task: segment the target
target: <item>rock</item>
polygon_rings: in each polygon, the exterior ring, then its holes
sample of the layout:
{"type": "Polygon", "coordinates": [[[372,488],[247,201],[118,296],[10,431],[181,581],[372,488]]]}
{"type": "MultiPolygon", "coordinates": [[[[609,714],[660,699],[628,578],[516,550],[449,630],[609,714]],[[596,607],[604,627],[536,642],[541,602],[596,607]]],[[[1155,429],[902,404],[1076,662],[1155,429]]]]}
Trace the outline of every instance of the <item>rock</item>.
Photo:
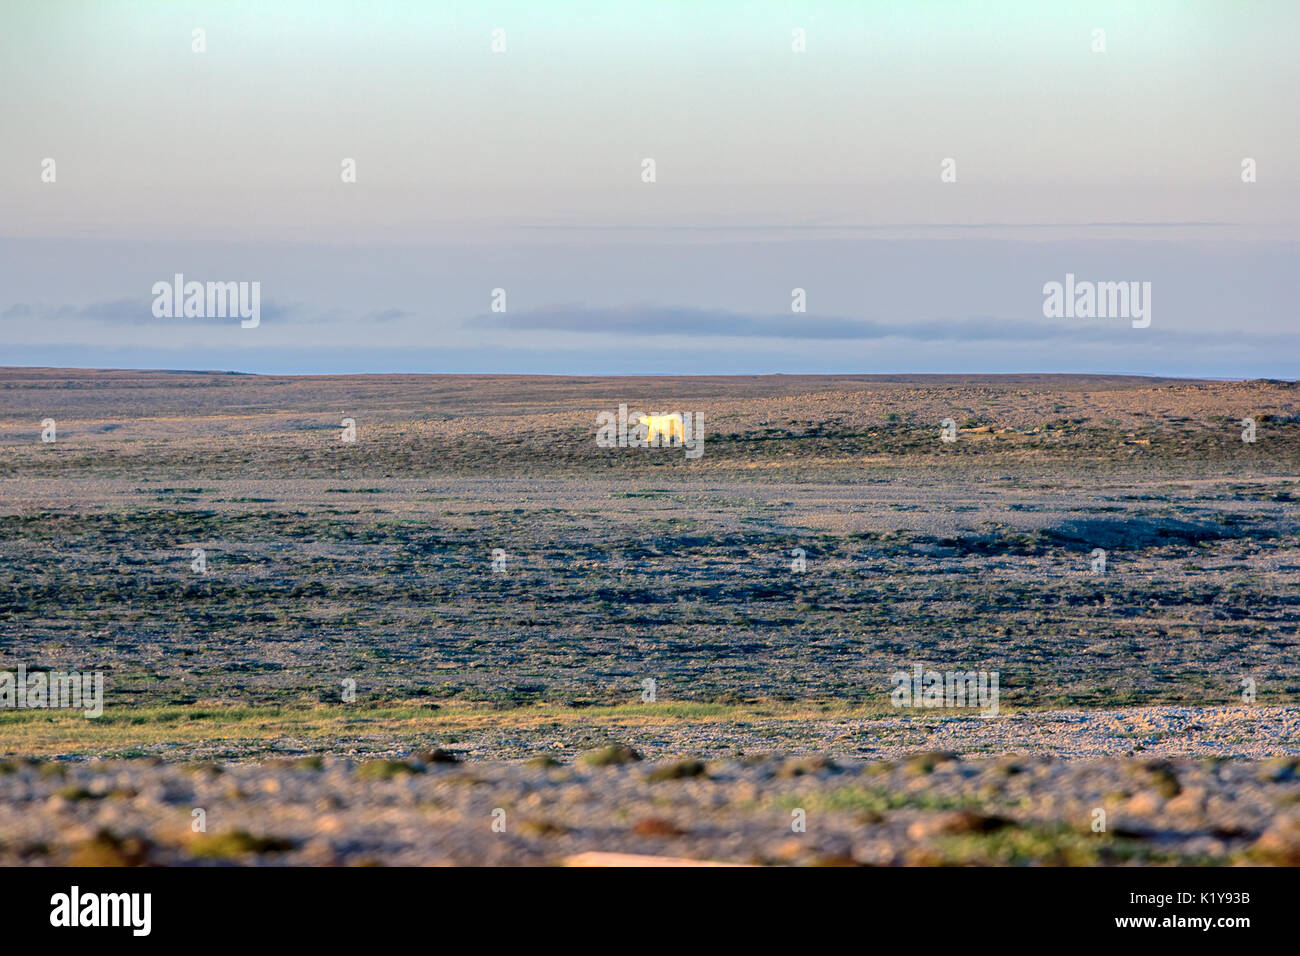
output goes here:
{"type": "Polygon", "coordinates": [[[1002,817],[986,815],[968,811],[944,811],[924,817],[913,822],[909,827],[907,833],[912,840],[922,841],[937,837],[976,833],[990,833],[1012,824],[1014,822],[1002,817]]]}
{"type": "Polygon", "coordinates": [[[656,817],[648,817],[637,820],[633,827],[633,832],[640,836],[680,836],[686,832],[671,821],[656,817]]]}
{"type": "Polygon", "coordinates": [[[642,759],[641,755],[630,747],[620,743],[612,743],[604,747],[583,754],[581,759],[590,766],[608,766],[638,761],[642,759]]]}
{"type": "Polygon", "coordinates": [[[1175,797],[1180,793],[1182,788],[1174,768],[1171,764],[1165,761],[1153,761],[1144,765],[1152,785],[1162,797],[1169,799],[1175,797]]]}
{"type": "Polygon", "coordinates": [[[1249,855],[1259,861],[1276,865],[1289,866],[1300,866],[1300,816],[1292,815],[1278,818],[1267,828],[1250,848],[1249,855]]]}
{"type": "Polygon", "coordinates": [[[960,760],[960,755],[951,751],[927,751],[910,755],[905,764],[905,770],[909,775],[928,774],[934,771],[937,767],[950,762],[960,760]]]}
{"type": "Polygon", "coordinates": [[[833,772],[838,769],[833,761],[821,755],[810,755],[806,756],[790,757],[783,761],[777,773],[778,778],[788,779],[808,774],[813,774],[823,772],[833,772]]]}
{"type": "Polygon", "coordinates": [[[1286,757],[1284,758],[1275,758],[1264,762],[1261,769],[1263,778],[1274,783],[1290,782],[1300,776],[1300,759],[1286,757]]]}
{"type": "Polygon", "coordinates": [[[705,775],[706,771],[705,764],[698,760],[682,760],[656,766],[647,774],[647,781],[652,782],[657,782],[695,777],[705,775]]]}
{"type": "Polygon", "coordinates": [[[111,867],[140,866],[146,862],[150,846],[149,842],[134,836],[120,837],[108,830],[101,830],[92,838],[82,843],[75,848],[69,860],[69,865],[81,867],[111,867]]]}
{"type": "Polygon", "coordinates": [[[414,759],[419,761],[426,765],[439,764],[454,764],[460,762],[459,758],[453,753],[441,748],[432,748],[434,749],[419,752],[414,755],[414,759]]]}
{"type": "Polygon", "coordinates": [[[1136,794],[1126,802],[1124,809],[1127,813],[1144,818],[1152,818],[1158,815],[1164,807],[1165,803],[1164,797],[1154,789],[1146,789],[1136,794]]]}
{"type": "Polygon", "coordinates": [[[1198,816],[1203,815],[1206,809],[1207,797],[1206,790],[1202,787],[1188,787],[1168,802],[1165,807],[1166,811],[1172,814],[1198,816]]]}

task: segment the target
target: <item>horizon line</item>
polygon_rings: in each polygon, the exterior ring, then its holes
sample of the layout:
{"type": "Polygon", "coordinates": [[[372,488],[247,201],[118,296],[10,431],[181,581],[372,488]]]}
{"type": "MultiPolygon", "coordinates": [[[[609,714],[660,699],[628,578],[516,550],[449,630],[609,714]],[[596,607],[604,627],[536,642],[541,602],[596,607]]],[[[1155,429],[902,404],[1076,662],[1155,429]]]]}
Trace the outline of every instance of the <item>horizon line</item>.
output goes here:
{"type": "Polygon", "coordinates": [[[1245,377],[1235,376],[1191,376],[1138,373],[1029,371],[995,372],[788,372],[775,371],[748,373],[727,372],[678,374],[666,373],[632,374],[475,372],[379,372],[369,371],[347,372],[256,372],[233,369],[20,365],[0,365],[0,375],[21,371],[131,373],[174,375],[182,374],[296,378],[301,377],[427,377],[551,379],[690,379],[778,377],[791,378],[864,378],[881,379],[904,378],[1013,378],[1022,377],[1088,379],[1131,379],[1161,381],[1245,383],[1259,381],[1297,385],[1300,379],[1273,378],[1268,376],[1245,377]]]}

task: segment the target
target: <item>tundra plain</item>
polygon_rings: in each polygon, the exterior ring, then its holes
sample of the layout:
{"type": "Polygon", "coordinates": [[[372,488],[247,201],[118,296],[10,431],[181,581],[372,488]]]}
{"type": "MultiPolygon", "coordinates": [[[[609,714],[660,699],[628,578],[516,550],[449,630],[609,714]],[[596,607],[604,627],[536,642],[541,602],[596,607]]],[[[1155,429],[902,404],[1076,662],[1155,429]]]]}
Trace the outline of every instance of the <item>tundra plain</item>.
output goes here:
{"type": "Polygon", "coordinates": [[[586,851],[618,851],[755,863],[1300,862],[1300,387],[1289,381],[1214,382],[1093,376],[791,376],[683,378],[416,376],[267,377],[219,373],[0,369],[0,669],[103,671],[106,709],[98,720],[67,710],[0,709],[0,860],[7,862],[562,862],[586,851]],[[893,706],[891,675],[923,669],[998,673],[999,711],[893,706]],[[704,450],[598,447],[595,416],[624,405],[648,414],[687,412],[703,418],[704,450]],[[189,829],[192,808],[206,807],[207,832],[189,829]],[[957,441],[940,441],[941,420],[953,419],[957,441]],[[356,441],[341,441],[343,418],[355,421],[356,441]],[[793,811],[806,811],[806,832],[791,830],[793,811]],[[43,420],[54,419],[56,441],[41,441],[43,420]],[[1092,828],[1099,807],[1115,825],[1092,828]]]}

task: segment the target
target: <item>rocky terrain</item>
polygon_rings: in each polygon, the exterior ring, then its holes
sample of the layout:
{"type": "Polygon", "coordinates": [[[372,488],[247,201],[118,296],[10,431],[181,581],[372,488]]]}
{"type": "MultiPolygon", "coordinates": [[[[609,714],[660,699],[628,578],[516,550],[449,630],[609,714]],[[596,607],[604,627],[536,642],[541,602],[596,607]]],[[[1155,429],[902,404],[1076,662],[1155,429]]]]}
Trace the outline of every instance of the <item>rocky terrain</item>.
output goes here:
{"type": "Polygon", "coordinates": [[[628,852],[740,862],[1292,862],[1300,673],[1300,388],[1289,382],[1201,382],[1077,376],[762,377],[663,379],[419,376],[302,377],[0,369],[0,670],[102,672],[105,714],[0,708],[0,854],[10,862],[562,862],[581,852],[628,852]],[[594,417],[620,406],[704,415],[704,456],[689,460],[680,448],[599,448],[594,417]],[[998,675],[998,716],[970,707],[898,706],[891,677],[916,668],[998,675]],[[617,740],[646,759],[594,767],[581,756],[617,740]],[[958,753],[919,773],[917,752],[958,753]],[[1114,825],[1094,834],[1089,815],[1100,806],[1114,825]],[[207,836],[188,829],[195,808],[208,814],[207,836]],[[807,833],[790,831],[789,813],[808,810],[807,833]],[[491,830],[493,808],[506,810],[506,832],[491,830]],[[57,440],[41,441],[44,419],[56,421],[57,440]],[[355,421],[356,441],[342,441],[342,419],[355,421]],[[419,758],[437,747],[460,763],[419,758]]]}
{"type": "Polygon", "coordinates": [[[524,763],[458,762],[444,751],[361,761],[317,757],[247,764],[94,761],[81,763],[8,761],[0,774],[0,863],[114,865],[213,863],[340,865],[583,863],[582,854],[616,852],[731,863],[817,865],[1048,864],[1300,864],[1300,758],[1256,762],[1219,759],[1059,759],[1010,755],[973,759],[935,750],[887,761],[833,761],[821,756],[758,756],[706,761],[687,759],[641,762],[633,749],[612,743],[565,764],[543,756],[524,763]]]}

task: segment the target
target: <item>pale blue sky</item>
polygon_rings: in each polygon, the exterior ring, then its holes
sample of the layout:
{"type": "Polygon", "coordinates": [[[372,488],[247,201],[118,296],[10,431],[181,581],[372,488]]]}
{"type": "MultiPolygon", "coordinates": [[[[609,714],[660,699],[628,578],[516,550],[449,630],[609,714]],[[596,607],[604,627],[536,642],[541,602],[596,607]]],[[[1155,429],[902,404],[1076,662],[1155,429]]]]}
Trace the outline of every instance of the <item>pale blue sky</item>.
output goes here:
{"type": "Polygon", "coordinates": [[[605,371],[1106,371],[1295,377],[1300,342],[1290,282],[1300,238],[1300,58],[1293,52],[1300,7],[1286,2],[696,3],[97,2],[5,0],[0,26],[0,364],[158,365],[256,370],[605,371]],[[1053,327],[1041,316],[1041,286],[1071,271],[1093,279],[1154,282],[1152,329],[1053,327]],[[181,271],[194,280],[260,280],[269,315],[258,330],[150,316],[150,286],[181,271]],[[508,289],[508,317],[486,314],[493,287],[508,289]],[[790,288],[808,288],[809,315],[789,315],[790,288]],[[358,183],[340,182],[342,158],[357,159],[358,183]],[[1240,182],[1242,158],[1257,160],[1258,183],[1240,182]],[[943,158],[957,160],[957,183],[939,182],[943,158]],[[657,160],[657,183],[640,182],[642,158],[657,160]],[[807,30],[807,53],[791,52],[793,28],[807,30]],[[784,335],[772,319],[784,315],[807,334],[784,335]],[[44,158],[56,159],[57,182],[40,181],[44,158]],[[492,29],[505,29],[507,52],[492,53],[492,29]],[[1106,30],[1106,53],[1092,53],[1093,28],[1106,30]],[[192,29],[205,29],[207,52],[192,52],[192,29]],[[711,338],[686,335],[693,317],[711,338]]]}

